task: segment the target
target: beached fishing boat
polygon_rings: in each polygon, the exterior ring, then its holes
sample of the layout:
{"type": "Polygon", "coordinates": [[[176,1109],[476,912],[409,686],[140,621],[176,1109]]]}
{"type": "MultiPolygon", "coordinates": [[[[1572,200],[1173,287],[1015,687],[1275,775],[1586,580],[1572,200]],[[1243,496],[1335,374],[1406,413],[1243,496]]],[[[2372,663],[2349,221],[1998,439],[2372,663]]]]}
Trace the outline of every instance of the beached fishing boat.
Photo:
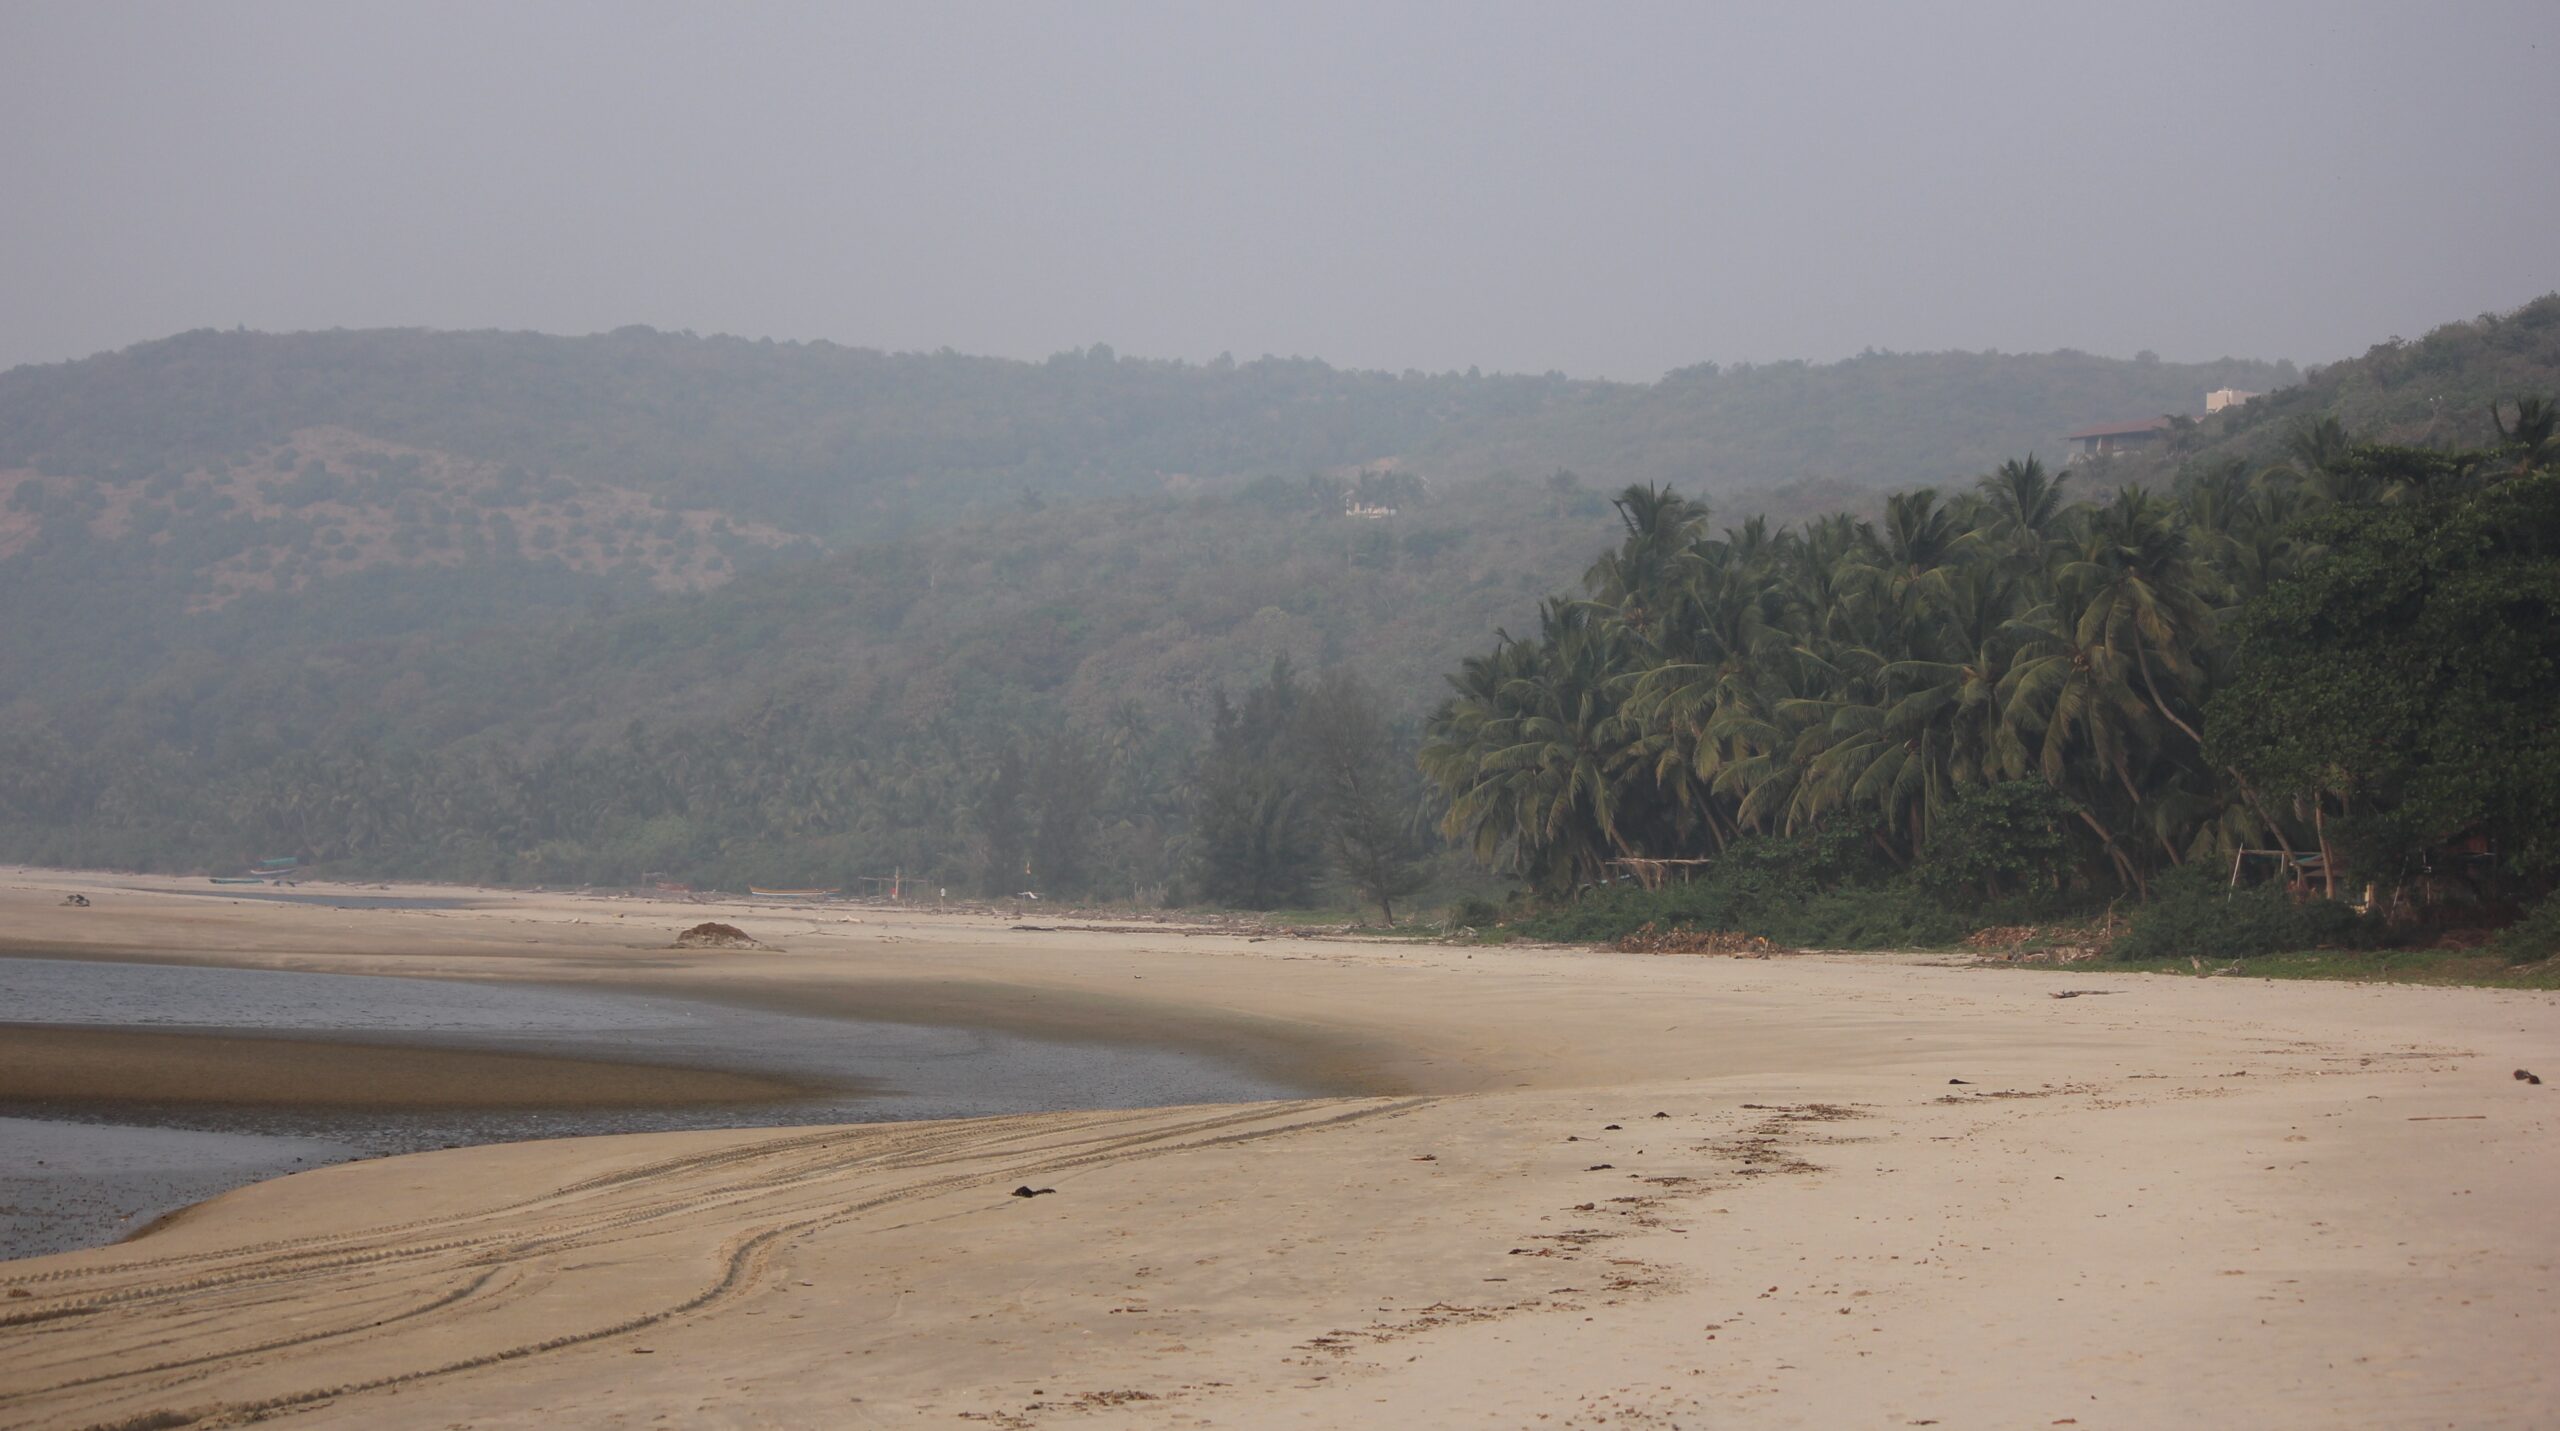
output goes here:
{"type": "Polygon", "coordinates": [[[217,885],[264,885],[270,882],[266,877],[251,875],[252,876],[210,877],[210,882],[217,885]]]}
{"type": "Polygon", "coordinates": [[[773,889],[749,885],[751,895],[768,898],[799,899],[821,899],[834,897],[837,892],[831,889],[773,889]]]}

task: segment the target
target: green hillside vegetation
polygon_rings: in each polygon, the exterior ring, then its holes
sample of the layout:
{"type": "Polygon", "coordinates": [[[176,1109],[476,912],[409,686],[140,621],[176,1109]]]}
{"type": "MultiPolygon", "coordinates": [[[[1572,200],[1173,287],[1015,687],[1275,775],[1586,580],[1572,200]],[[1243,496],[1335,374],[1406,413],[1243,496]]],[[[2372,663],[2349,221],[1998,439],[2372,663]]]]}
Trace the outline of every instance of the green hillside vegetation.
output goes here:
{"type": "Polygon", "coordinates": [[[2560,295],[2554,293],[2507,314],[2445,324],[2413,342],[2394,338],[2372,348],[2363,358],[2314,370],[2301,385],[2273,393],[2233,411],[2230,426],[2235,441],[2226,453],[2274,460],[2297,430],[2330,421],[2367,442],[2438,448],[2484,448],[2502,441],[2491,407],[2525,397],[2550,395],[2560,368],[2560,295]]]}
{"type": "MultiPolygon", "coordinates": [[[[1960,490],[1897,493],[1874,523],[1839,514],[1793,530],[1755,517],[1716,531],[1707,508],[1660,487],[1631,487],[1616,500],[1624,538],[1528,630],[1463,663],[1421,755],[1446,807],[1442,830],[1556,905],[1595,890],[1532,927],[1594,937],[1654,924],[1850,945],[1943,941],[1979,924],[2145,899],[2125,952],[2236,955],[2511,917],[2560,877],[2560,453],[2550,395],[2501,394],[2478,374],[2446,374],[2447,388],[2477,392],[2490,443],[2472,448],[2371,443],[2298,416],[2285,461],[2254,469],[2229,447],[2197,453],[2169,490],[2107,485],[2130,466],[2110,461],[2061,475],[2015,460],[1960,490]],[[2332,898],[2300,903],[2272,885],[2237,897],[2227,886],[2244,850],[2332,898]],[[1702,877],[1652,893],[1629,885],[1659,859],[1707,860],[1702,877]],[[2335,899],[2370,894],[2365,918],[2335,899]]],[[[2447,349],[2497,356],[2491,371],[2548,378],[2559,300],[2455,330],[2447,349]]],[[[2330,378],[2324,392],[2371,393],[2407,383],[2395,345],[2330,378]]]]}
{"type": "Polygon", "coordinates": [[[10,694],[131,680],[181,645],[236,654],[283,633],[305,641],[481,623],[616,592],[635,597],[710,587],[758,566],[806,558],[817,545],[763,524],[678,508],[627,488],[389,445],[339,429],[299,429],[288,443],[133,481],[56,478],[22,469],[0,474],[0,595],[15,618],[0,635],[0,668],[16,673],[10,694]]]}
{"type": "Polygon", "coordinates": [[[2560,295],[2552,293],[2515,310],[2442,325],[2414,342],[2393,337],[2359,358],[2312,369],[2301,381],[2179,428],[2157,449],[2110,460],[2111,480],[2165,485],[2184,472],[2233,463],[2249,473],[2294,459],[2317,469],[2327,461],[2320,449],[2356,441],[2432,449],[2480,449],[2504,441],[2493,406],[2560,390],[2560,295]]]}
{"type": "MultiPolygon", "coordinates": [[[[190,869],[287,849],[343,870],[519,882],[630,881],[652,871],[720,884],[833,884],[901,868],[960,889],[1163,897],[1188,879],[1195,760],[1226,694],[1239,698],[1279,662],[1356,677],[1409,732],[1414,690],[1491,626],[1519,617],[1606,532],[1605,502],[1571,483],[1486,480],[1434,498],[1387,478],[1368,489],[1408,504],[1390,521],[1344,517],[1345,484],[1301,478],[1218,494],[1021,510],[748,574],[704,593],[591,602],[510,628],[259,641],[255,615],[283,597],[242,598],[198,623],[238,622],[239,640],[172,651],[156,675],[17,701],[0,732],[0,837],[20,859],[190,869]],[[1010,842],[1024,826],[1050,830],[1027,878],[1010,842]]],[[[510,568],[492,558],[455,574],[496,579],[510,568]]]]}

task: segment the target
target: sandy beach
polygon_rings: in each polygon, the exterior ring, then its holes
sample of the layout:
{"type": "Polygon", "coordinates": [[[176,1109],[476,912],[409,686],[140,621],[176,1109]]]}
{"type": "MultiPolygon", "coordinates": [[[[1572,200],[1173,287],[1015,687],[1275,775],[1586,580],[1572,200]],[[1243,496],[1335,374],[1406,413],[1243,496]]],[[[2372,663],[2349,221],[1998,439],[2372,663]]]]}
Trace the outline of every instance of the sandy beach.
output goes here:
{"type": "MultiPolygon", "coordinates": [[[[1322,1094],[1279,1102],[858,1126],[670,1133],[465,1148],[327,1167],[228,1193],[119,1246],[0,1264],[0,1426],[171,1426],[264,1418],[344,1426],[1374,1426],[2531,1427],[2559,1419],[2555,1092],[2513,1072],[2560,1074],[2560,998],[2547,994],[1985,969],[1942,957],[1713,958],[1279,938],[1072,918],[394,889],[469,907],[343,909],[208,897],[201,882],[0,870],[0,953],[571,985],[1217,1052],[1322,1094]],[[766,949],[672,950],[674,931],[710,917],[740,925],[766,949]]],[[[251,1039],[214,1061],[179,1037],[121,1044],[0,1028],[0,1081],[109,1067],[139,1096],[220,1073],[278,1099],[343,1081],[365,1049],[251,1039]]],[[[444,1061],[417,1076],[524,1088],[555,1072],[604,1097],[616,1075],[444,1061]]]]}

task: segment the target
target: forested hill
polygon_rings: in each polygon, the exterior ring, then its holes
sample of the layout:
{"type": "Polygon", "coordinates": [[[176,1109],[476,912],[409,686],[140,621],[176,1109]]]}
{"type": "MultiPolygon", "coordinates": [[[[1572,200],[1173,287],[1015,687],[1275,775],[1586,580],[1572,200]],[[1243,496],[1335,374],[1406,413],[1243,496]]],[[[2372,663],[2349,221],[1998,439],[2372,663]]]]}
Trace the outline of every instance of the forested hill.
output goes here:
{"type": "MultiPolygon", "coordinates": [[[[651,870],[714,883],[834,884],[900,867],[962,888],[1227,897],[1197,882],[1209,827],[1264,838],[1289,827],[1293,692],[1271,665],[1360,676],[1407,745],[1450,670],[1498,629],[1537,630],[1541,595],[1573,588],[1620,528],[1610,495],[1666,476],[1713,506],[1715,525],[1881,508],[1888,488],[1957,487],[2086,423],[2197,409],[2208,387],[2273,383],[2269,366],[1944,354],[1680,372],[1657,384],[1349,373],[1306,362],[1181,365],[1076,353],[1041,365],[630,332],[577,340],[491,334],[190,335],[90,361],[0,374],[0,857],[198,869],[289,852],[326,868],[514,881],[629,880],[651,870]]],[[[2544,303],[2466,332],[2459,372],[2507,395],[2555,388],[2544,303]]],[[[2303,399],[2283,393],[2180,437],[2198,462],[2303,399]]],[[[2370,388],[2362,359],[2315,376],[2341,395],[2370,388]]],[[[2121,462],[2072,478],[2077,492],[2144,470],[2121,462]]]]}
{"type": "Polygon", "coordinates": [[[2262,462],[2279,457],[2296,434],[2328,421],[2358,441],[2437,448],[2490,447],[2503,437],[2492,405],[2560,391],[2560,294],[2554,292],[2510,312],[2443,324],[2416,340],[2388,338],[2361,357],[2317,368],[2301,382],[2235,409],[2219,422],[2220,440],[2199,456],[2262,462]]]}
{"type": "Polygon", "coordinates": [[[429,454],[636,490],[675,507],[710,510],[822,539],[877,537],[1033,495],[1047,501],[1159,492],[1199,480],[1399,466],[1434,479],[1576,471],[1600,482],[1678,479],[1711,493],[1817,483],[1830,496],[1964,476],[2009,453],[2057,450],[2061,434],[2088,423],[2198,410],[2211,388],[2270,389],[2294,378],[2288,365],[2230,360],[2189,364],[2059,354],[1872,354],[1837,364],[1701,365],[1647,386],[1531,376],[1359,372],[1298,358],[1200,364],[1122,358],[1101,346],[1038,363],[630,330],[579,339],[499,332],[345,331],[283,335],[202,330],[85,360],[0,373],[0,467],[113,483],[144,481],[287,446],[305,429],[334,429],[429,454]]]}
{"type": "Polygon", "coordinates": [[[1274,479],[1231,493],[1023,508],[748,573],[698,594],[623,587],[545,611],[535,564],[486,552],[453,570],[442,627],[359,626],[349,609],[414,610],[432,593],[387,571],[334,578],[306,596],[259,592],[181,622],[179,638],[120,666],[95,623],[59,601],[0,639],[50,656],[0,665],[18,699],[0,698],[0,857],[70,865],[223,869],[253,850],[290,853],[337,873],[393,872],[497,882],[628,881],[653,870],[708,883],[838,884],[899,868],[964,889],[1155,897],[1180,886],[1191,860],[1200,748],[1223,708],[1275,667],[1357,672],[1391,715],[1418,711],[1444,669],[1493,627],[1533,618],[1539,593],[1576,573],[1615,525],[1603,493],[1555,478],[1486,480],[1414,500],[1388,520],[1347,517],[1335,484],[1274,479]]]}
{"type": "Polygon", "coordinates": [[[2560,293],[2553,292],[2511,311],[2442,324],[2415,341],[2392,336],[2361,356],[2312,369],[2297,383],[2175,429],[2155,448],[2109,463],[2107,480],[2164,486],[2207,471],[2251,475],[2271,464],[2292,461],[2314,465],[2340,454],[2316,449],[2359,443],[2446,450],[2496,446],[2517,399],[2560,394],[2560,293]]]}
{"type": "MultiPolygon", "coordinates": [[[[819,555],[1116,500],[1167,511],[1241,490],[1299,503],[1310,482],[1360,481],[1400,502],[1505,478],[1544,482],[1574,470],[1586,493],[1633,480],[1678,480],[1719,500],[1804,515],[1911,481],[1956,478],[2092,420],[2196,408],[2210,385],[2273,381],[2282,366],[1949,353],[1685,371],[1650,386],[1522,376],[1357,373],[1302,359],[1200,364],[1123,359],[1100,347],[1039,362],[710,338],[633,328],[583,339],[489,332],[190,333],[85,360],[0,373],[0,642],[0,700],[132,685],[179,655],[238,663],[265,651],[523,625],[604,602],[641,605],[819,555]]],[[[1428,624],[1482,614],[1425,592],[1394,620],[1428,624]]],[[[1541,568],[1520,578],[1547,585],[1565,573],[1541,568]]]]}

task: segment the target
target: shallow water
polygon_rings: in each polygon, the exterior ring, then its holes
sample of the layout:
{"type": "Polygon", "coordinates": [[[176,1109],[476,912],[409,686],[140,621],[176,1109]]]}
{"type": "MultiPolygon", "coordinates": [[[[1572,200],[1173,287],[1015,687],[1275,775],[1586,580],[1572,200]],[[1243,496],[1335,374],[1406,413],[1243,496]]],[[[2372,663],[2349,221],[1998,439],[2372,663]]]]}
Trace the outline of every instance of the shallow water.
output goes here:
{"type": "Polygon", "coordinates": [[[32,958],[0,958],[0,1019],[16,1023],[250,1031],[552,1033],[620,1031],[682,1024],[682,1012],[635,1007],[649,1003],[545,988],[497,986],[433,980],[175,965],[127,964],[32,958]]]}
{"type": "Polygon", "coordinates": [[[0,1116],[0,1256],[31,1256],[114,1240],[148,1223],[155,1216],[245,1184],[291,1171],[364,1156],[355,1146],[316,1139],[0,1116]]]}
{"type": "Polygon", "coordinates": [[[215,1032],[506,1051],[767,1074],[842,1090],[783,1102],[699,1108],[371,1111],[146,1105],[66,1108],[0,1101],[0,1256],[21,1256],[114,1240],[162,1213],[234,1186],[327,1162],[459,1145],[600,1133],[958,1117],[1078,1107],[1133,1107],[1282,1098],[1308,1091],[1203,1055],[1159,1049],[1060,1043],[981,1031],[776,1013],[667,998],[406,978],[37,959],[0,959],[0,1023],[215,1032]]]}

